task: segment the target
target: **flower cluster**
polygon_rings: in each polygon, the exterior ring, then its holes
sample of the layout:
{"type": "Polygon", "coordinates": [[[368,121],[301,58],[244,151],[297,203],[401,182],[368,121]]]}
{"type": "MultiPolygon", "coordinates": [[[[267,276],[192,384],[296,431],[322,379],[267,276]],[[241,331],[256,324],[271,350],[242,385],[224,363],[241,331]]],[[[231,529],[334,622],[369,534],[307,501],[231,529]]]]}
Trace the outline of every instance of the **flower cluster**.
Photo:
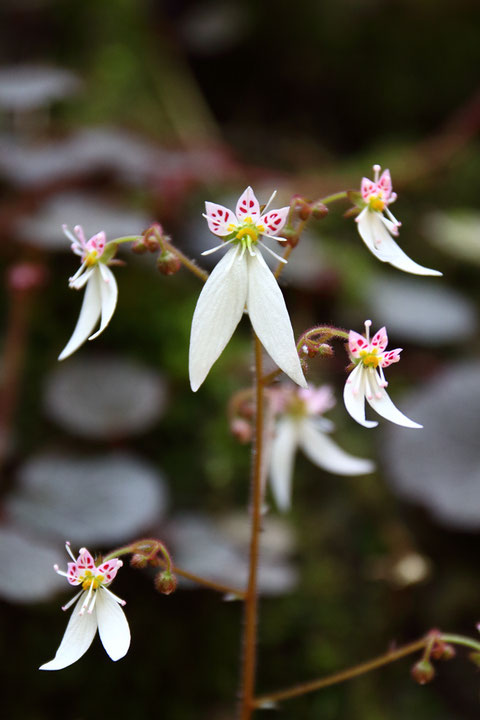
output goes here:
{"type": "Polygon", "coordinates": [[[62,609],[67,610],[77,601],[63,637],[54,659],[42,665],[40,670],[60,670],[74,663],[88,650],[98,629],[103,646],[112,660],[116,661],[124,657],[130,647],[130,630],[124,614],[120,606],[125,605],[125,601],[113,594],[108,588],[123,563],[118,559],[110,559],[97,566],[92,556],[86,548],[81,548],[76,560],[67,542],[66,549],[71,558],[66,572],[55,566],[55,571],[59,574],[65,576],[71,586],[81,586],[82,590],[73,597],[62,609]]]}
{"type": "Polygon", "coordinates": [[[350,476],[373,472],[374,466],[372,461],[350,455],[338,446],[329,436],[335,425],[322,415],[336,404],[331,388],[327,386],[299,388],[289,385],[285,385],[272,391],[273,408],[277,415],[274,430],[274,435],[270,451],[269,474],[272,491],[278,508],[285,511],[291,506],[291,489],[294,459],[297,448],[301,449],[311,462],[323,469],[334,474],[350,476]]]}

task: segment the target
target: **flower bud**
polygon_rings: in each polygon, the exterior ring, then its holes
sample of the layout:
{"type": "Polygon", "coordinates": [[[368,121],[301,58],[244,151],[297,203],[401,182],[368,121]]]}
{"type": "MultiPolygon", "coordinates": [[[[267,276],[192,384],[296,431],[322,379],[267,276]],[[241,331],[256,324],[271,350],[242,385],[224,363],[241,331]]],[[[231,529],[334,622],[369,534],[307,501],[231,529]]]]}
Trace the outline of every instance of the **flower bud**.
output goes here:
{"type": "Polygon", "coordinates": [[[293,200],[295,209],[298,213],[300,220],[304,221],[308,220],[312,213],[312,210],[310,205],[305,198],[299,195],[293,197],[293,200]]]}
{"type": "Polygon", "coordinates": [[[168,595],[174,592],[177,586],[177,579],[169,570],[165,570],[156,576],[154,581],[156,590],[163,594],[168,595]]]}
{"type": "Polygon", "coordinates": [[[293,248],[297,246],[299,241],[299,237],[295,230],[286,228],[281,230],[281,237],[285,238],[287,242],[285,243],[281,243],[282,247],[285,247],[287,244],[293,248]]]}
{"type": "Polygon", "coordinates": [[[469,658],[479,669],[480,667],[480,652],[476,651],[469,653],[469,658]]]}
{"type": "Polygon", "coordinates": [[[147,246],[145,245],[144,238],[142,238],[134,241],[131,246],[131,250],[136,254],[143,254],[147,252],[147,246]]]}
{"type": "Polygon", "coordinates": [[[445,644],[440,659],[446,661],[452,659],[456,656],[456,652],[455,648],[451,645],[449,644],[445,644]]]}
{"type": "Polygon", "coordinates": [[[239,417],[236,417],[231,421],[230,428],[233,436],[241,443],[246,443],[251,441],[252,437],[252,428],[251,424],[244,419],[239,417]]]}
{"type": "Polygon", "coordinates": [[[324,204],[320,202],[315,202],[311,207],[311,212],[314,219],[319,220],[323,219],[329,212],[328,207],[324,204]]]}
{"type": "Polygon", "coordinates": [[[159,271],[163,274],[168,276],[177,273],[181,268],[181,262],[177,255],[169,250],[163,250],[157,259],[157,267],[159,271]]]}
{"type": "Polygon", "coordinates": [[[148,229],[143,232],[143,241],[146,248],[151,252],[157,252],[161,247],[161,242],[165,235],[163,227],[160,223],[154,222],[148,229]]]}
{"type": "Polygon", "coordinates": [[[131,556],[130,564],[133,568],[142,569],[146,567],[148,563],[148,558],[143,555],[139,554],[135,554],[131,556]]]}
{"type": "Polygon", "coordinates": [[[412,668],[411,672],[413,679],[421,685],[424,685],[431,681],[434,678],[435,672],[434,668],[431,662],[427,658],[423,658],[415,664],[412,668]]]}

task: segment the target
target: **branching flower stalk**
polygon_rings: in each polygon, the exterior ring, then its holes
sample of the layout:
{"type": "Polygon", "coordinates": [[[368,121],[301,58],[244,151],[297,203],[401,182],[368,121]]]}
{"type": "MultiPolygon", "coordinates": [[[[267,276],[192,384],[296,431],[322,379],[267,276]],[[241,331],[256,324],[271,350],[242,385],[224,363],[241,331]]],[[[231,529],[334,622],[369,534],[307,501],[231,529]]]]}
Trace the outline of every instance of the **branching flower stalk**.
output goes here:
{"type": "MultiPolygon", "coordinates": [[[[386,420],[413,428],[422,427],[399,412],[386,394],[383,368],[399,360],[400,348],[386,352],[387,334],[383,327],[370,339],[370,321],[365,322],[365,335],[323,324],[304,331],[295,343],[289,315],[277,279],[311,218],[322,219],[328,212],[328,204],[347,199],[354,204],[345,217],[355,216],[361,238],[376,258],[412,274],[441,274],[412,262],[390,237],[397,236],[400,224],[391,214],[387,206],[395,200],[388,169],[379,177],[380,166],[374,166],[375,181],[364,178],[360,191],[339,191],[313,202],[296,195],[287,207],[268,209],[276,194],[262,207],[249,186],[239,198],[235,211],[207,201],[205,218],[211,231],[222,243],[203,254],[223,249],[227,251],[210,275],[176,248],[157,222],[140,236],[119,238],[106,244],[103,232],[87,240],[78,226],[70,237],[73,251],[82,257],[82,265],[69,284],[76,289],[87,284],[88,322],[80,317],[81,332],[74,330],[74,348],[67,346],[61,357],[73,352],[85,339],[95,337],[108,325],[116,303],[116,284],[108,265],[115,265],[114,255],[120,243],[133,242],[132,251],[159,253],[156,266],[165,275],[175,274],[182,265],[205,283],[194,312],[190,349],[190,379],[193,392],[199,389],[246,311],[253,327],[254,365],[253,386],[234,395],[229,405],[229,418],[232,429],[243,442],[253,440],[250,488],[250,528],[248,580],[246,589],[227,586],[176,567],[164,543],[154,538],[142,539],[111,552],[107,557],[94,559],[84,547],[76,560],[72,554],[67,572],[59,571],[73,585],[81,585],[79,618],[73,615],[56,656],[44,669],[59,669],[77,660],[89,646],[98,627],[103,644],[113,661],[125,655],[130,641],[125,630],[120,648],[102,613],[108,598],[118,617],[124,601],[112,595],[108,588],[122,564],[121,555],[132,554],[131,566],[160,568],[155,578],[156,589],[166,595],[174,591],[177,575],[244,602],[244,611],[239,720],[251,720],[256,709],[273,707],[280,701],[297,697],[359,676],[422,650],[422,656],[412,669],[413,678],[422,685],[434,677],[432,661],[452,659],[455,645],[469,647],[471,661],[480,666],[480,643],[468,637],[433,630],[420,639],[348,669],[312,681],[262,695],[255,695],[258,613],[258,570],[264,487],[265,457],[264,439],[270,407],[279,387],[267,388],[283,372],[295,382],[290,392],[290,422],[304,446],[311,447],[300,431],[308,431],[309,416],[320,408],[307,405],[320,391],[308,386],[304,376],[309,358],[332,356],[331,340],[347,341],[351,364],[344,394],[346,408],[355,420],[369,429],[378,423],[365,419],[365,400],[386,420]],[[263,348],[279,367],[268,374],[263,374],[263,348]],[[266,264],[259,248],[267,251],[280,261],[273,274],[266,264]],[[282,243],[284,250],[282,258],[265,245],[264,238],[282,243]],[[88,622],[85,643],[80,647],[73,635],[88,622]],[[100,328],[93,336],[89,334],[100,318],[100,328]],[[66,647],[73,638],[78,646],[72,651],[66,647]],[[98,616],[83,620],[95,610],[98,616]],[[253,434],[250,421],[254,417],[253,434]]],[[[326,467],[325,448],[335,448],[338,472],[370,472],[371,462],[348,455],[324,438],[313,453],[316,464],[326,467]]]]}

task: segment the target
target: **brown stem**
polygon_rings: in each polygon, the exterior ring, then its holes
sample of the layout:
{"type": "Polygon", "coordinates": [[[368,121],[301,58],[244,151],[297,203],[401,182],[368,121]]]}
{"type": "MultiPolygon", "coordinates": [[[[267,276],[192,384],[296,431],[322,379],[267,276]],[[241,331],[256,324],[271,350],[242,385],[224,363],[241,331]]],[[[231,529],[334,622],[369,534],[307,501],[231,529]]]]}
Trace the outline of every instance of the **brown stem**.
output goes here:
{"type": "Polygon", "coordinates": [[[250,510],[251,514],[251,534],[249,558],[249,574],[247,590],[245,598],[245,614],[243,638],[243,657],[240,720],[250,720],[254,709],[254,691],[256,660],[258,601],[257,588],[257,577],[259,553],[259,542],[261,526],[262,486],[262,460],[264,401],[264,394],[262,380],[262,347],[258,337],[254,334],[255,360],[255,378],[256,412],[255,439],[251,486],[250,510]]]}
{"type": "Polygon", "coordinates": [[[259,708],[266,705],[306,694],[350,679],[367,673],[418,651],[424,648],[430,640],[429,634],[425,637],[395,650],[390,651],[374,659],[337,673],[306,683],[300,684],[284,690],[278,691],[261,696],[254,699],[254,707],[259,708]]]}
{"type": "Polygon", "coordinates": [[[208,272],[199,267],[194,261],[190,259],[181,251],[177,247],[173,245],[168,241],[163,238],[162,240],[163,246],[177,256],[181,263],[191,272],[205,283],[209,275],[208,272]]]}
{"type": "Polygon", "coordinates": [[[196,583],[217,591],[224,594],[233,596],[239,599],[243,599],[247,596],[245,590],[242,590],[221,584],[197,575],[188,571],[186,571],[176,566],[172,566],[172,572],[175,574],[190,580],[196,583]]]}
{"type": "Polygon", "coordinates": [[[8,320],[3,352],[0,397],[0,469],[2,467],[7,455],[11,436],[11,428],[18,400],[20,378],[23,368],[28,326],[32,306],[33,292],[11,291],[8,320]]]}

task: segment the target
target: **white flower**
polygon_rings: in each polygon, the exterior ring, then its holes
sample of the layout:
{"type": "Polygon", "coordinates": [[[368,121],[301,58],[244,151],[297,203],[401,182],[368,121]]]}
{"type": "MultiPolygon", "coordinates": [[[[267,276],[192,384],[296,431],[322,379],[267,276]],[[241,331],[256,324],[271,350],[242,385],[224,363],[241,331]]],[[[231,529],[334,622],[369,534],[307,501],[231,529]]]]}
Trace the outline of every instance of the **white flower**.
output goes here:
{"type": "Polygon", "coordinates": [[[67,542],[66,548],[73,562],[69,562],[67,573],[55,568],[56,572],[66,577],[71,585],[81,585],[83,590],[61,609],[66,610],[78,599],[54,659],[41,666],[39,670],[60,670],[76,662],[89,648],[98,629],[103,646],[112,660],[117,661],[126,655],[130,644],[130,630],[125,616],[119,605],[126,604],[106,587],[112,582],[123,563],[118,559],[110,559],[96,567],[93,558],[86,548],[82,548],[76,561],[67,542]]]}
{"type": "Polygon", "coordinates": [[[205,217],[212,232],[225,239],[221,245],[202,254],[207,254],[225,246],[231,247],[214,269],[204,286],[197,302],[192,323],[189,359],[190,382],[193,392],[198,389],[229,341],[245,310],[248,312],[253,328],[266,350],[278,366],[298,384],[307,387],[301,367],[290,320],[282,293],[273,274],[268,267],[260,251],[260,245],[281,260],[278,256],[261,242],[260,236],[270,237],[282,241],[278,236],[286,221],[289,207],[267,211],[268,204],[263,214],[252,190],[249,186],[238,200],[235,214],[223,206],[207,202],[205,217]]]}
{"type": "Polygon", "coordinates": [[[59,356],[58,360],[63,360],[75,352],[87,339],[92,340],[98,336],[107,326],[114,312],[117,302],[118,292],[116,280],[107,263],[111,259],[115,244],[106,242],[106,237],[103,231],[96,234],[86,241],[82,227],[77,225],[74,229],[74,236],[65,225],[63,231],[72,243],[71,250],[81,257],[82,263],[76,274],[69,279],[69,287],[79,290],[86,285],[84,298],[77,324],[71,338],[59,356]],[[92,332],[100,319],[100,327],[93,335],[92,332]]]}
{"type": "Polygon", "coordinates": [[[399,361],[401,349],[396,349],[385,352],[388,343],[388,339],[385,327],[381,328],[374,336],[371,341],[369,336],[371,320],[365,322],[366,337],[350,330],[348,344],[349,351],[356,366],[347,378],[344,390],[344,400],[347,411],[357,422],[368,428],[376,427],[378,422],[365,420],[365,398],[368,403],[378,414],[394,423],[410,428],[419,428],[423,426],[411,420],[398,410],[389,397],[385,389],[388,385],[382,369],[399,361]]]}
{"type": "Polygon", "coordinates": [[[388,206],[396,200],[397,196],[392,190],[392,184],[389,169],[385,170],[379,179],[380,165],[373,166],[375,175],[373,182],[364,176],[361,185],[361,193],[365,206],[356,219],[360,236],[369,250],[380,260],[406,272],[419,275],[442,276],[441,272],[421,266],[408,257],[392,238],[392,236],[398,237],[398,228],[402,225],[393,215],[388,206]]]}
{"type": "Polygon", "coordinates": [[[276,423],[271,449],[269,473],[272,490],[278,509],[288,510],[291,504],[291,489],[294,459],[297,447],[301,448],[307,457],[317,466],[329,472],[340,475],[358,475],[373,472],[375,466],[372,461],[350,455],[340,448],[328,435],[334,429],[333,422],[319,415],[332,408],[335,402],[331,389],[327,386],[316,388],[311,386],[307,389],[289,388],[273,391],[282,393],[284,409],[276,423]]]}

